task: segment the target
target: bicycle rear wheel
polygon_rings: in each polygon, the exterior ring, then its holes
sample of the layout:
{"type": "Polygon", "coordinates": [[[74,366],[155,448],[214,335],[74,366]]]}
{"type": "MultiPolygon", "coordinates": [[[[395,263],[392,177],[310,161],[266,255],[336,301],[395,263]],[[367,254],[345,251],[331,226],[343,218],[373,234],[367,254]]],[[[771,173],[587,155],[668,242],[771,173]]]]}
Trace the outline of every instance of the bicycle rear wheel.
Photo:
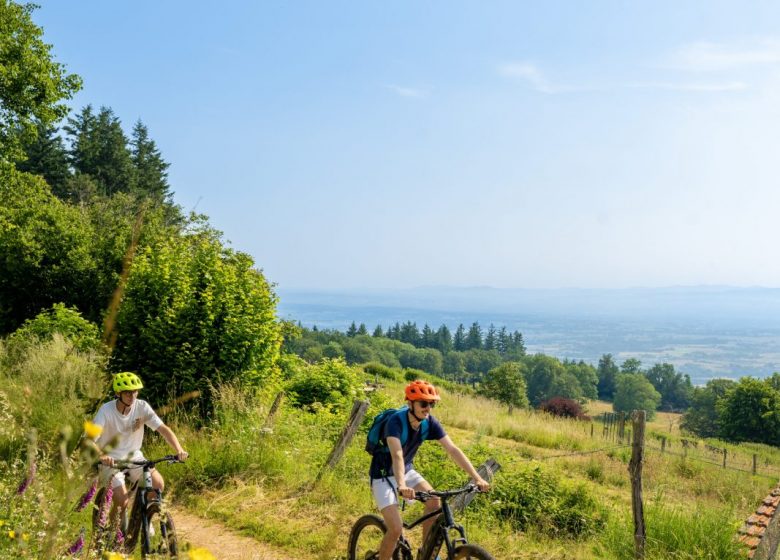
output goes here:
{"type": "Polygon", "coordinates": [[[453,560],[465,560],[469,559],[484,560],[494,560],[494,557],[479,545],[467,544],[456,548],[454,552],[453,560]]]}
{"type": "Polygon", "coordinates": [[[141,525],[142,535],[142,558],[153,557],[168,557],[175,558],[178,553],[178,548],[175,528],[172,517],[169,513],[162,511],[159,502],[148,503],[146,515],[141,525]]]}
{"type": "MultiPolygon", "coordinates": [[[[383,519],[376,515],[365,515],[357,520],[353,526],[350,535],[348,547],[348,560],[374,560],[378,559],[379,549],[387,529],[383,519]]],[[[399,544],[394,551],[393,556],[393,560],[411,560],[411,552],[402,548],[399,544]]]]}

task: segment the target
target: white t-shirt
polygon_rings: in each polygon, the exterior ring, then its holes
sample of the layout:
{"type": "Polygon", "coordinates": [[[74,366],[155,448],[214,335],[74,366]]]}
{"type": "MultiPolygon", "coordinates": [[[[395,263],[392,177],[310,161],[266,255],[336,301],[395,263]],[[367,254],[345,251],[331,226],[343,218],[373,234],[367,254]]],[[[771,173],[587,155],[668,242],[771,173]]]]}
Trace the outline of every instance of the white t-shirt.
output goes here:
{"type": "Polygon", "coordinates": [[[96,442],[101,449],[109,448],[107,454],[115,459],[122,460],[129,459],[142,448],[144,430],[144,425],[155,431],[164,424],[149,404],[142,400],[135,400],[128,413],[124,415],[117,410],[117,401],[113,400],[101,406],[94,419],[94,423],[102,427],[102,431],[96,442]]]}

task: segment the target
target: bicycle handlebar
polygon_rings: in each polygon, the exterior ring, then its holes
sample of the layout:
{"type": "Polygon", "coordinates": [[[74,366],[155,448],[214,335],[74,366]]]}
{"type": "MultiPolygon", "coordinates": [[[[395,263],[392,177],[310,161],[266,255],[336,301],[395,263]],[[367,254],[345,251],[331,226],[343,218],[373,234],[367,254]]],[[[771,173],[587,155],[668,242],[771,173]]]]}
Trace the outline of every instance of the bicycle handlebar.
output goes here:
{"type": "Polygon", "coordinates": [[[415,499],[419,500],[423,502],[435,497],[446,499],[462,494],[471,493],[479,490],[474,483],[469,483],[464,487],[459,489],[446,491],[438,491],[434,490],[428,491],[421,491],[415,492],[415,499]]]}
{"type": "Polygon", "coordinates": [[[139,460],[119,461],[115,461],[112,468],[117,469],[126,469],[135,468],[154,467],[159,463],[166,462],[170,464],[179,463],[184,463],[178,459],[177,455],[167,455],[161,458],[153,460],[139,460]]]}

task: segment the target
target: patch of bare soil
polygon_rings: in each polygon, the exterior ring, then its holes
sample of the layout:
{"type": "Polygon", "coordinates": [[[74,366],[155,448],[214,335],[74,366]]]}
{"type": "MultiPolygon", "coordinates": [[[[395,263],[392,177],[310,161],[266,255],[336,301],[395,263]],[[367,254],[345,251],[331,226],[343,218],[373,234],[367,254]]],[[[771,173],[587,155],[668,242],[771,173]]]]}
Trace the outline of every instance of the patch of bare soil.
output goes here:
{"type": "Polygon", "coordinates": [[[174,519],[178,541],[180,545],[186,542],[193,547],[205,547],[219,560],[297,560],[286,552],[246,536],[240,534],[212,520],[203,518],[190,513],[180,508],[171,508],[171,514],[174,519]]]}

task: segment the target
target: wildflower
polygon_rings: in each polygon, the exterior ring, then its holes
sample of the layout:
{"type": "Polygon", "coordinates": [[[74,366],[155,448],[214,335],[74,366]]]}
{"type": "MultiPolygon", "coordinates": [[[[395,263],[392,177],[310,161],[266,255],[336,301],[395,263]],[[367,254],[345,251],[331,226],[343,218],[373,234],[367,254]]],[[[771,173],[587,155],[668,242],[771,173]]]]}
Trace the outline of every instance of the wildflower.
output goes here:
{"type": "Polygon", "coordinates": [[[7,532],[9,538],[14,539],[16,538],[16,535],[14,530],[11,530],[7,532]]]}
{"type": "Polygon", "coordinates": [[[104,559],[107,560],[124,560],[127,558],[126,557],[116,552],[108,552],[104,553],[104,559]]]}
{"type": "Polygon", "coordinates": [[[16,495],[22,495],[27,489],[32,482],[34,478],[37,471],[37,465],[35,461],[31,463],[28,476],[24,479],[17,489],[16,495]]]}
{"type": "Polygon", "coordinates": [[[82,528],[79,535],[78,539],[68,548],[66,554],[70,555],[74,555],[79,553],[83,548],[85,540],[85,530],[86,529],[82,528]]]}
{"type": "Polygon", "coordinates": [[[100,507],[99,514],[98,523],[100,527],[107,527],[108,517],[111,507],[113,496],[113,485],[112,487],[113,476],[109,481],[104,496],[103,505],[102,503],[100,507]]]}
{"type": "Polygon", "coordinates": [[[116,544],[121,546],[124,542],[125,538],[121,528],[117,528],[116,537],[116,544]]]}
{"type": "Polygon", "coordinates": [[[5,521],[4,519],[0,519],[0,527],[4,526],[5,525],[5,521]]]}
{"type": "Polygon", "coordinates": [[[89,489],[83,494],[78,503],[76,507],[76,512],[81,511],[90,503],[94,496],[97,490],[97,478],[92,483],[89,489]]]}
{"type": "Polygon", "coordinates": [[[93,423],[89,421],[84,421],[84,432],[88,438],[94,440],[98,438],[103,431],[103,427],[99,425],[93,423]]]}
{"type": "Polygon", "coordinates": [[[24,542],[28,542],[30,537],[28,533],[22,533],[21,538],[24,542]]]}
{"type": "Polygon", "coordinates": [[[188,556],[189,560],[216,560],[216,558],[211,552],[204,548],[196,548],[188,551],[188,556]]]}

